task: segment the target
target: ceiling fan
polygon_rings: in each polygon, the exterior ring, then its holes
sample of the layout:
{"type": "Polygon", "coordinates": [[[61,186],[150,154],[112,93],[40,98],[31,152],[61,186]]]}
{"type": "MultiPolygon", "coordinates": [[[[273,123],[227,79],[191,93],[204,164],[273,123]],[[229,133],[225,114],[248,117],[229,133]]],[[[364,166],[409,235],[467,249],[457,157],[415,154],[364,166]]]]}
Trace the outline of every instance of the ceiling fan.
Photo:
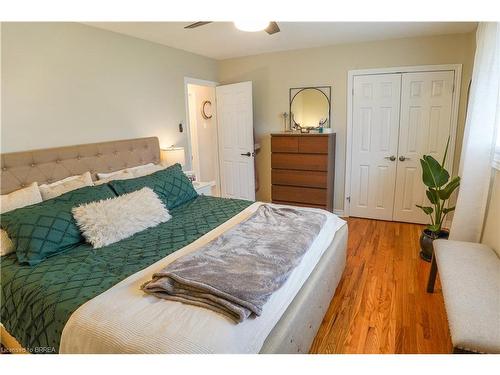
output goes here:
{"type": "MultiPolygon", "coordinates": [[[[264,30],[270,35],[280,32],[280,28],[276,22],[245,22],[234,22],[235,26],[239,29],[243,31],[249,31],[251,32],[264,30]]],[[[214,21],[199,21],[188,25],[183,28],[187,29],[191,29],[203,26],[213,22],[214,21]]]]}

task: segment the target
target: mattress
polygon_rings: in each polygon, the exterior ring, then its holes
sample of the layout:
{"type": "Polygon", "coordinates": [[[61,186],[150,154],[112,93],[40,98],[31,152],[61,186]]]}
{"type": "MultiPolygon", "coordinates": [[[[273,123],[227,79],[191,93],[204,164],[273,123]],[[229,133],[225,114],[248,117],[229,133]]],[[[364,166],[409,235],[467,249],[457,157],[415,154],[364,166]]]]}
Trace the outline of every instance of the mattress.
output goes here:
{"type": "MultiPolygon", "coordinates": [[[[152,274],[176,259],[196,250],[231,227],[244,220],[256,210],[261,203],[256,202],[221,225],[181,249],[170,254],[157,262],[125,279],[82,305],[71,315],[63,330],[60,345],[60,353],[258,353],[269,335],[315,268],[325,251],[344,251],[345,249],[331,248],[335,235],[346,223],[333,214],[324,211],[328,219],[308,251],[282,287],[272,295],[264,307],[261,317],[250,318],[238,325],[225,316],[203,308],[161,299],[145,294],[140,290],[140,286],[151,278],[152,274]]],[[[305,210],[317,210],[310,208],[301,208],[305,210]]]]}

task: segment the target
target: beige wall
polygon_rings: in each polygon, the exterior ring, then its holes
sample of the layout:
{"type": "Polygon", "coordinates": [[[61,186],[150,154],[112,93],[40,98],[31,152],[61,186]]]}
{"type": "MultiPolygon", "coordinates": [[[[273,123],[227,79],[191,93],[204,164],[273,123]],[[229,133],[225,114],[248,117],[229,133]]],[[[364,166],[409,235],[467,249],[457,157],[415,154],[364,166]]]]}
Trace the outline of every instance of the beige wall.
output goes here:
{"type": "MultiPolygon", "coordinates": [[[[461,144],[463,130],[467,86],[470,79],[475,44],[474,33],[444,36],[339,45],[327,47],[273,53],[219,61],[138,39],[76,23],[3,23],[1,37],[2,57],[1,78],[1,149],[5,152],[144,136],[158,135],[162,144],[187,146],[187,126],[185,117],[184,76],[228,83],[252,80],[254,92],[254,113],[256,141],[262,145],[256,157],[260,184],[257,199],[270,201],[270,133],[282,130],[283,122],[280,114],[288,110],[288,88],[315,85],[332,85],[332,125],[337,134],[337,156],[335,194],[335,209],[342,209],[344,192],[347,70],[354,69],[397,66],[456,63],[463,64],[463,74],[457,144],[461,144]],[[179,121],[185,125],[184,133],[178,133],[179,121]]],[[[454,158],[458,160],[460,148],[454,158]]]]}
{"type": "MultiPolygon", "coordinates": [[[[279,114],[288,111],[288,91],[289,87],[324,85],[332,85],[332,126],[337,134],[337,146],[335,184],[335,209],[343,209],[345,163],[346,99],[347,71],[353,69],[372,68],[411,65],[446,64],[463,64],[463,74],[459,115],[459,126],[457,144],[461,144],[464,125],[465,103],[468,83],[470,79],[475,46],[474,33],[456,35],[416,38],[364,43],[338,45],[327,47],[272,53],[255,56],[219,61],[218,79],[222,83],[230,83],[253,80],[254,120],[256,138],[262,147],[256,157],[261,187],[257,195],[257,199],[270,201],[270,133],[283,129],[283,121],[279,114]]],[[[455,159],[459,158],[460,149],[458,147],[455,159]]]]}
{"type": "Polygon", "coordinates": [[[178,133],[178,123],[185,122],[184,76],[210,80],[215,80],[217,71],[216,61],[211,59],[135,38],[75,23],[3,23],[1,36],[2,44],[2,115],[1,140],[2,152],[147,136],[159,136],[162,144],[186,146],[188,132],[178,133]]]}
{"type": "Polygon", "coordinates": [[[486,244],[496,250],[496,251],[500,256],[500,171],[496,171],[494,177],[488,208],[487,217],[485,223],[482,241],[481,242],[486,244]]]}

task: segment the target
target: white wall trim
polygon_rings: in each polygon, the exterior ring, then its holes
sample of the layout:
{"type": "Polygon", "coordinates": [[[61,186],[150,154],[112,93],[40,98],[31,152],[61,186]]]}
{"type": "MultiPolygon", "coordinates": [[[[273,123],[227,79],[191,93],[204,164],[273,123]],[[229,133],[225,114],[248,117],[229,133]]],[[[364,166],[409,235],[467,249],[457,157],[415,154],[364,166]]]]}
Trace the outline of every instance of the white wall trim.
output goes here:
{"type": "Polygon", "coordinates": [[[340,217],[344,217],[344,210],[336,209],[335,210],[334,208],[333,213],[336,215],[340,217]]]}
{"type": "Polygon", "coordinates": [[[458,125],[458,115],[461,86],[462,64],[443,64],[439,65],[432,65],[410,66],[352,70],[348,70],[347,87],[347,118],[346,141],[346,160],[344,198],[344,213],[345,217],[349,217],[350,211],[350,202],[348,199],[351,194],[351,164],[352,142],[352,115],[353,81],[355,76],[363,75],[384,74],[392,74],[416,72],[441,71],[454,71],[454,89],[452,103],[451,123],[450,144],[449,155],[447,163],[447,168],[452,169],[455,152],[456,136],[458,125]]]}
{"type": "Polygon", "coordinates": [[[462,64],[440,64],[438,65],[430,65],[408,66],[391,67],[383,68],[357,69],[348,71],[348,77],[358,75],[386,74],[397,73],[423,72],[432,71],[448,71],[452,70],[456,71],[458,68],[461,72],[462,64]]]}
{"type": "Polygon", "coordinates": [[[184,79],[185,86],[187,87],[187,84],[192,84],[196,85],[205,86],[215,87],[220,84],[218,82],[201,79],[190,77],[185,76],[184,79]]]}
{"type": "Polygon", "coordinates": [[[199,152],[195,152],[199,150],[199,143],[196,124],[193,128],[192,123],[197,124],[196,117],[196,102],[197,98],[196,94],[196,90],[192,91],[191,92],[188,87],[188,111],[189,117],[187,121],[186,127],[188,128],[188,157],[191,161],[191,165],[190,169],[194,172],[198,179],[200,178],[200,165],[199,152]]]}
{"type": "Polygon", "coordinates": [[[191,137],[190,126],[189,103],[188,88],[188,84],[191,84],[203,86],[215,87],[219,84],[217,82],[190,77],[184,76],[184,92],[186,120],[186,124],[184,124],[184,128],[187,134],[187,151],[186,158],[189,164],[189,168],[192,168],[192,158],[191,137]]]}

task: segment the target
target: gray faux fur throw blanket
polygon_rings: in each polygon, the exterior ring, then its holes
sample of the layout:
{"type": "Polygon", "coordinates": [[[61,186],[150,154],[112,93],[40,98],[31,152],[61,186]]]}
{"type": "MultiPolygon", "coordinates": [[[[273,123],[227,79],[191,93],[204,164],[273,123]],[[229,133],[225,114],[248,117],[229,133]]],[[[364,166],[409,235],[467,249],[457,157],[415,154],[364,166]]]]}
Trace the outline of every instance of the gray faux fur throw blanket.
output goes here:
{"type": "Polygon", "coordinates": [[[159,272],[154,274],[152,280],[141,286],[145,292],[158,297],[204,307],[225,315],[239,323],[253,314],[260,316],[263,306],[272,294],[283,285],[292,271],[298,264],[317,236],[326,220],[326,214],[319,211],[302,210],[291,207],[278,207],[264,204],[259,207],[254,214],[196,251],[174,261],[159,272]]]}

